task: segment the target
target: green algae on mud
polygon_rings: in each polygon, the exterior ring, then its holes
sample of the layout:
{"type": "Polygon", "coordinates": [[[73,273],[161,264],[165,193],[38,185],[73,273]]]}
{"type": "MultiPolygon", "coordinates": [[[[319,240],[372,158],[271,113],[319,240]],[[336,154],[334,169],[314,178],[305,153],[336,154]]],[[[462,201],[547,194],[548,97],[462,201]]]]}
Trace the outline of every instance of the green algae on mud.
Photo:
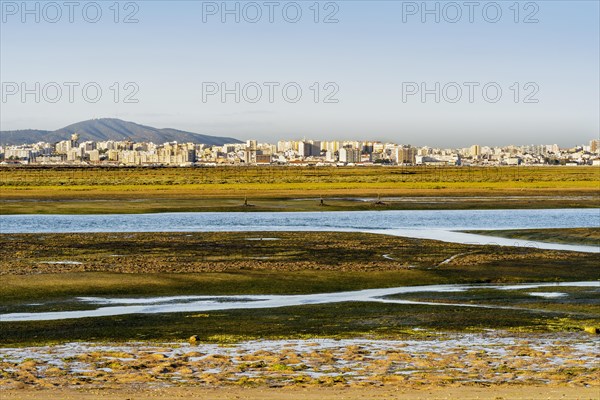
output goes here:
{"type": "MultiPolygon", "coordinates": [[[[160,232],[156,233],[72,233],[50,234],[0,234],[0,275],[30,275],[43,276],[48,274],[77,273],[173,274],[216,273],[237,274],[242,277],[249,272],[261,272],[267,276],[293,272],[338,273],[338,279],[329,279],[330,290],[350,272],[363,273],[385,272],[398,273],[413,284],[437,283],[434,276],[447,283],[591,280],[598,279],[598,271],[592,267],[597,260],[598,254],[537,249],[533,247],[516,247],[451,243],[386,235],[354,232],[160,232]]],[[[299,283],[299,293],[307,290],[299,283]]]]}
{"type": "Polygon", "coordinates": [[[182,341],[196,334],[199,341],[225,344],[248,340],[269,339],[364,338],[383,339],[433,337],[442,332],[480,332],[488,330],[505,330],[524,332],[582,331],[584,326],[596,323],[600,320],[573,315],[541,313],[527,310],[494,310],[475,308],[350,302],[344,303],[248,310],[234,310],[194,313],[137,314],[109,317],[23,322],[1,322],[0,346],[21,346],[80,341],[88,342],[117,341],[182,341]]]}
{"type": "Polygon", "coordinates": [[[503,290],[481,287],[458,292],[424,292],[389,296],[390,299],[396,299],[447,304],[463,304],[477,306],[500,307],[509,307],[517,310],[530,310],[536,312],[541,312],[556,316],[564,315],[586,319],[593,326],[600,324],[600,280],[597,286],[581,287],[555,286],[548,286],[536,288],[516,288],[509,290],[503,290]]]}

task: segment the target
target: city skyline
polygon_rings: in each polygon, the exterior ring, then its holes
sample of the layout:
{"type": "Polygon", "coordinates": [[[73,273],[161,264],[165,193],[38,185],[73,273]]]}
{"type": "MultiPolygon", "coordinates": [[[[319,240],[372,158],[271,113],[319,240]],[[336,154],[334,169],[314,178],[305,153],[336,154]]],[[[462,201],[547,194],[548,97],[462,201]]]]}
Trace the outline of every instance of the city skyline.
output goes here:
{"type": "Polygon", "coordinates": [[[479,165],[483,166],[554,165],[589,165],[600,166],[600,140],[591,140],[589,144],[565,149],[556,144],[550,145],[506,146],[500,147],[475,144],[465,148],[444,149],[426,146],[422,147],[388,142],[366,141],[281,140],[276,143],[259,143],[256,139],[243,142],[212,144],[174,141],[155,145],[152,141],[114,140],[81,140],[79,133],[72,133],[69,139],[53,143],[41,142],[25,145],[0,146],[0,165],[21,164],[56,165],[168,166],[221,165],[343,165],[417,165],[442,166],[479,165]]]}
{"type": "MultiPolygon", "coordinates": [[[[262,143],[275,143],[279,141],[310,141],[314,140],[323,141],[354,141],[371,142],[394,143],[412,145],[419,147],[425,147],[455,149],[469,147],[475,144],[492,147],[524,146],[537,145],[548,145],[555,144],[562,148],[570,148],[585,145],[591,141],[600,139],[600,134],[595,137],[591,134],[586,140],[584,135],[580,135],[585,138],[579,142],[572,140],[529,142],[525,139],[520,142],[508,142],[493,144],[490,142],[464,142],[456,143],[445,146],[434,143],[428,143],[401,141],[402,134],[392,135],[388,138],[383,137],[384,135],[375,135],[369,138],[365,134],[361,135],[359,134],[354,137],[344,137],[343,134],[333,135],[328,139],[326,134],[319,136],[310,136],[302,133],[279,136],[275,135],[268,140],[260,140],[261,134],[254,137],[245,137],[234,133],[228,134],[226,133],[222,135],[243,141],[252,140],[257,140],[262,143]]],[[[216,136],[209,132],[194,132],[182,126],[181,130],[195,134],[202,135],[216,136]]],[[[15,131],[39,130],[47,130],[49,129],[38,127],[17,128],[15,131]]],[[[161,126],[156,129],[173,129],[173,127],[161,126]]],[[[87,121],[101,120],[106,118],[94,118],[87,121]]],[[[28,142],[26,143],[18,143],[24,145],[37,143],[35,142],[28,142]]],[[[137,122],[129,121],[124,122],[137,124],[137,122]]],[[[65,126],[56,126],[57,130],[65,126]]],[[[147,126],[144,122],[138,125],[147,126]]],[[[64,139],[67,140],[69,135],[65,135],[64,139]]],[[[201,144],[203,143],[195,141],[192,143],[201,144]]],[[[573,137],[566,134],[565,137],[573,137]]],[[[163,143],[151,142],[157,144],[163,143]]]]}

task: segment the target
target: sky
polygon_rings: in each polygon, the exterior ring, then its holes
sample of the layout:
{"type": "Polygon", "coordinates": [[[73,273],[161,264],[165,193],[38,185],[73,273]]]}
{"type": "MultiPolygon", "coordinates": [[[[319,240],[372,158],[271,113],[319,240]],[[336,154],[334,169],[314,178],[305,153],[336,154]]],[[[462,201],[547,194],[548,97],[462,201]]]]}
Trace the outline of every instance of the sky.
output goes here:
{"type": "Polygon", "coordinates": [[[205,134],[269,141],[300,139],[379,140],[419,146],[461,147],[473,144],[490,145],[554,143],[564,146],[584,144],[600,135],[599,1],[408,2],[404,1],[259,1],[255,2],[157,1],[77,1],[66,7],[64,2],[28,2],[0,0],[0,54],[0,129],[56,129],[90,118],[118,118],[160,128],[174,128],[205,134]]]}

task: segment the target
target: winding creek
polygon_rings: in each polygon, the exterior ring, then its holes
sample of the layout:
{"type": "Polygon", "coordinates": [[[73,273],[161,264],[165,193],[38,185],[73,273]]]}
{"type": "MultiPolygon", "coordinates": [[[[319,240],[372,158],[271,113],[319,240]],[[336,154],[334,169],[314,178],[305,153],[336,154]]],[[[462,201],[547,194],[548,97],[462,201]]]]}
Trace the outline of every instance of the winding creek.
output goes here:
{"type": "MultiPolygon", "coordinates": [[[[459,284],[412,286],[343,292],[301,295],[249,295],[227,296],[180,296],[145,298],[111,298],[81,297],[76,299],[76,302],[99,306],[95,309],[87,310],[50,312],[13,313],[0,315],[0,321],[10,322],[15,321],[41,321],[93,317],[101,317],[132,314],[144,314],[211,311],[222,310],[272,308],[346,302],[376,302],[406,305],[425,305],[506,309],[520,309],[515,307],[487,305],[415,301],[390,298],[388,296],[419,293],[463,292],[474,289],[514,290],[565,287],[587,287],[600,289],[600,281],[583,281],[585,282],[531,283],[508,285],[475,284],[471,285],[459,284]]],[[[529,295],[536,296],[536,292],[529,295]]]]}

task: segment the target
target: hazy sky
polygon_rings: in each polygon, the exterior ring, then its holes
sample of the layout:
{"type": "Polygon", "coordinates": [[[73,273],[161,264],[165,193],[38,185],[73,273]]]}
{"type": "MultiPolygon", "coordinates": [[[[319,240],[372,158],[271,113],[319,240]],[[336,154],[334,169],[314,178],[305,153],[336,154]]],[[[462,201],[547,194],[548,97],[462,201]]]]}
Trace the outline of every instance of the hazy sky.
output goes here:
{"type": "Polygon", "coordinates": [[[268,141],[297,138],[389,140],[404,144],[446,146],[557,143],[563,146],[585,143],[599,135],[599,21],[599,1],[548,1],[526,2],[503,1],[493,2],[426,2],[428,10],[439,9],[438,15],[423,13],[423,2],[375,1],[299,2],[228,2],[225,7],[240,13],[224,14],[223,2],[155,1],[120,2],[116,8],[113,1],[76,2],[72,9],[60,2],[27,2],[28,14],[20,2],[1,1],[0,69],[2,85],[0,129],[55,129],[89,118],[114,117],[158,127],[170,127],[202,133],[268,141]],[[221,97],[221,82],[230,93],[221,97]]]}

